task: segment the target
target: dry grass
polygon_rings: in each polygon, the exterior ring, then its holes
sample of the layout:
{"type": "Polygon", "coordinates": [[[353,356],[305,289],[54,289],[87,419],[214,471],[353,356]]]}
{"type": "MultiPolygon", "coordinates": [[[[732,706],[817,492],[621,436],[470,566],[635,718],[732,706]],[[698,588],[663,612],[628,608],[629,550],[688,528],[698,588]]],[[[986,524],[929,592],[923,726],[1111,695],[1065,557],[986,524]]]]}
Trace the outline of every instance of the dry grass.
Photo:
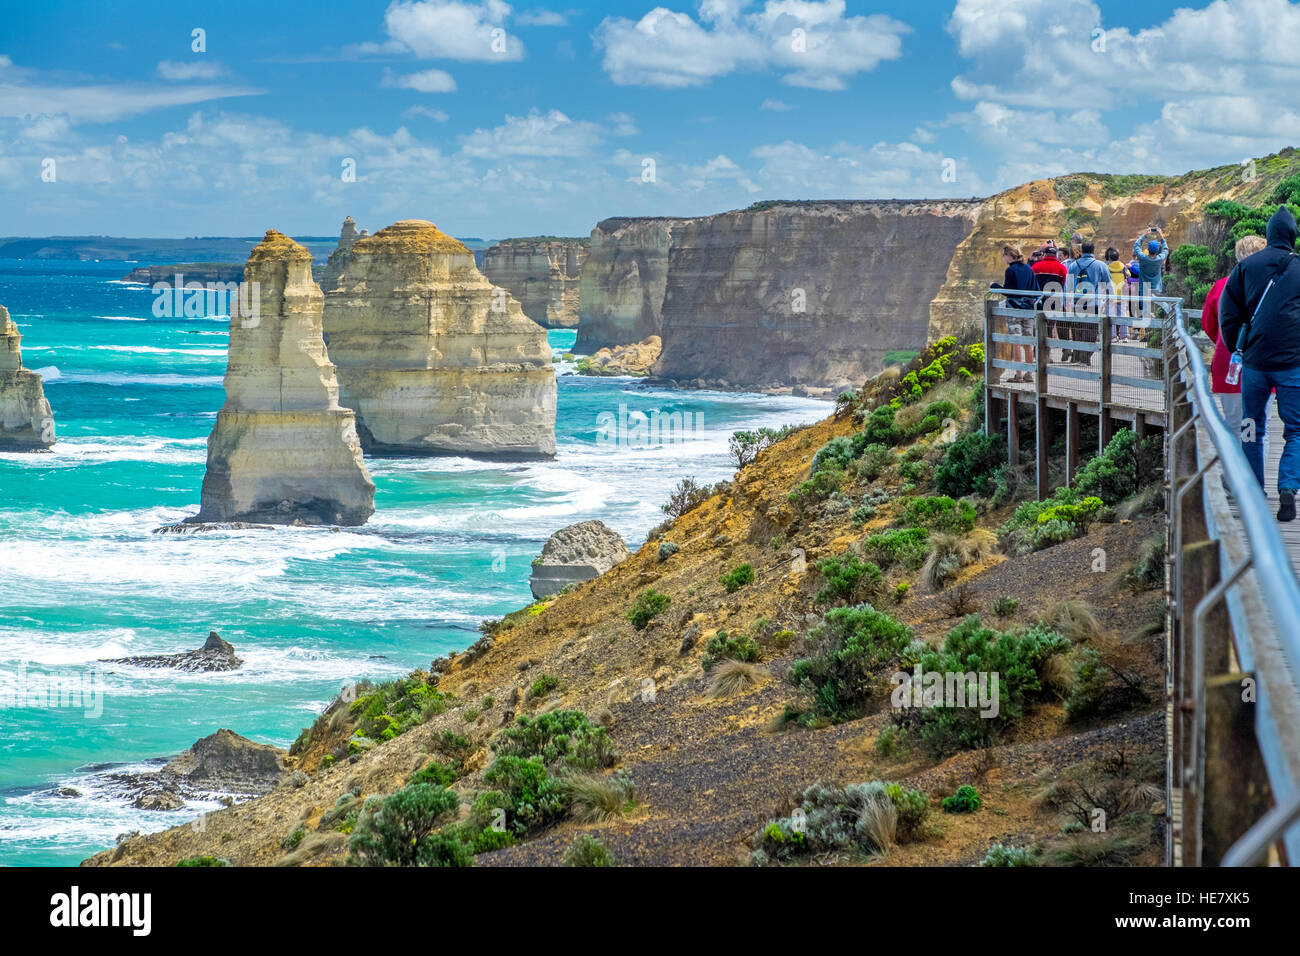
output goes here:
{"type": "Polygon", "coordinates": [[[576,775],[566,780],[566,786],[572,802],[572,815],[581,822],[602,822],[627,813],[635,794],[626,781],[611,777],[576,775]]]}
{"type": "Polygon", "coordinates": [[[919,575],[932,592],[941,590],[957,575],[961,569],[985,560],[995,552],[997,543],[996,535],[987,529],[978,528],[965,536],[941,532],[930,535],[930,551],[919,575]]]}
{"type": "Polygon", "coordinates": [[[726,698],[748,691],[766,680],[768,673],[766,669],[756,664],[732,660],[727,660],[717,666],[708,690],[708,696],[712,699],[726,698]]]}
{"type": "Polygon", "coordinates": [[[887,853],[897,845],[897,811],[892,801],[888,799],[868,801],[861,811],[859,817],[859,824],[871,843],[875,845],[880,853],[887,853]]]}
{"type": "Polygon", "coordinates": [[[1042,621],[1075,644],[1097,641],[1104,633],[1090,606],[1085,602],[1072,599],[1057,602],[1050,606],[1042,621]]]}

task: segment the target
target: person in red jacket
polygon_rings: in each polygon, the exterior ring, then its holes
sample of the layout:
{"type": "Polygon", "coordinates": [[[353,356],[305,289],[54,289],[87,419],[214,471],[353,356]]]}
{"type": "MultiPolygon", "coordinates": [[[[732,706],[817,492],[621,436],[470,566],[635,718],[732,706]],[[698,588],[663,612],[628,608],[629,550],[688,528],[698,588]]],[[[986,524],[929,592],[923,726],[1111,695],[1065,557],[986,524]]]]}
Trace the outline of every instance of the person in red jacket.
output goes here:
{"type": "MultiPolygon", "coordinates": [[[[1211,374],[1212,392],[1217,395],[1227,423],[1234,434],[1239,434],[1242,416],[1241,384],[1231,385],[1226,382],[1226,376],[1235,342],[1232,347],[1224,341],[1219,325],[1218,315],[1220,298],[1228,279],[1227,275],[1213,284],[1205,299],[1201,321],[1203,331],[1216,344],[1210,370],[1211,374]]],[[[1264,248],[1267,243],[1263,237],[1252,235],[1239,239],[1234,247],[1235,258],[1239,262],[1264,248]]]]}
{"type": "MultiPolygon", "coordinates": [[[[1055,245],[1050,241],[1041,248],[1042,258],[1031,266],[1041,289],[1050,293],[1041,300],[1043,311],[1052,317],[1051,334],[1054,338],[1069,337],[1070,323],[1062,321],[1064,302],[1063,292],[1068,271],[1065,265],[1058,257],[1058,251],[1055,245]]],[[[1050,348],[1047,354],[1050,361],[1050,348]]],[[[1064,350],[1062,354],[1063,360],[1065,356],[1064,350]]]]}

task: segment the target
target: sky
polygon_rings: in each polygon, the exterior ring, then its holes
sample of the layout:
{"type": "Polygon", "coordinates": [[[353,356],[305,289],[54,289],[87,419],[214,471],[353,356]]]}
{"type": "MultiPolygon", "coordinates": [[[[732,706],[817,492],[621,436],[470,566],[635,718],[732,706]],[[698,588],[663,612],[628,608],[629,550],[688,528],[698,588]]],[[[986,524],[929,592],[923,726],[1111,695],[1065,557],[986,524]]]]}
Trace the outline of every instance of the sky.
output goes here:
{"type": "Polygon", "coordinates": [[[401,218],[426,218],[458,236],[587,235],[598,220],[613,216],[710,214],[768,199],[981,197],[1031,179],[1079,171],[1163,173],[1234,163],[1299,143],[1300,3],[1277,0],[1133,3],[1089,0],[913,0],[873,3],[800,0],[660,0],[608,2],[453,0],[174,3],[4,2],[0,55],[0,236],[94,234],[159,237],[256,235],[271,227],[295,235],[335,235],[346,214],[373,231],[401,218]]]}

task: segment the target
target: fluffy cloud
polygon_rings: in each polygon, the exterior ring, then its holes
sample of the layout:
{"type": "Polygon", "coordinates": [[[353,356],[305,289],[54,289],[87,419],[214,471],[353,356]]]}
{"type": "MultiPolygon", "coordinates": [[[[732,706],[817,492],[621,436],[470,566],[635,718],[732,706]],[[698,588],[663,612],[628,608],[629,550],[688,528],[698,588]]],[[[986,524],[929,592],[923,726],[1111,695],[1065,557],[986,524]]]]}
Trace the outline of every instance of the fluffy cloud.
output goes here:
{"type": "Polygon", "coordinates": [[[559,27],[567,25],[569,19],[564,14],[544,9],[538,9],[521,12],[517,19],[518,24],[526,26],[559,27]]]}
{"type": "Polygon", "coordinates": [[[844,89],[850,76],[875,69],[881,62],[902,56],[902,36],[910,31],[906,24],[884,15],[846,17],[844,0],[768,0],[761,9],[746,13],[751,4],[742,0],[702,0],[698,19],[658,6],[636,21],[620,17],[607,17],[598,27],[594,39],[604,52],[603,67],[616,84],[684,87],[704,84],[716,77],[740,71],[777,70],[786,84],[828,90],[844,89]]]}
{"type": "Polygon", "coordinates": [[[387,87],[395,87],[411,89],[419,92],[430,93],[448,93],[455,92],[457,88],[454,78],[447,72],[437,69],[430,69],[424,71],[402,76],[396,76],[390,73],[386,73],[381,85],[387,87]]]}
{"type": "Polygon", "coordinates": [[[514,156],[549,157],[575,157],[588,154],[601,139],[601,129],[597,124],[586,121],[575,121],[556,109],[545,113],[534,110],[524,117],[506,116],[504,124],[491,129],[479,129],[461,138],[462,150],[465,155],[478,158],[488,158],[514,156]]]}
{"type": "Polygon", "coordinates": [[[397,0],[386,9],[384,24],[389,40],[382,44],[363,44],[358,48],[363,52],[407,52],[424,59],[450,59],[464,61],[505,61],[522,59],[525,52],[523,43],[505,30],[512,11],[510,5],[499,0],[484,0],[478,3],[461,0],[397,0]]]}

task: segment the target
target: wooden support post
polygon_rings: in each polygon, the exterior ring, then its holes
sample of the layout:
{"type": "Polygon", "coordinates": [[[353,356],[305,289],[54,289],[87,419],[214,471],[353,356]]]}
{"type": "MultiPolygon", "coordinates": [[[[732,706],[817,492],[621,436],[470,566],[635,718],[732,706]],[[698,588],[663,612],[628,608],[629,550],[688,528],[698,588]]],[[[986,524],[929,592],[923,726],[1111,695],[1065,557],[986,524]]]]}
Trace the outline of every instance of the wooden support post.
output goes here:
{"type": "Polygon", "coordinates": [[[1038,500],[1044,500],[1050,496],[1051,492],[1049,472],[1049,452],[1052,439],[1052,432],[1049,409],[1046,398],[1040,395],[1036,400],[1035,442],[1036,446],[1036,486],[1038,500]]]}
{"type": "Polygon", "coordinates": [[[1020,455],[1019,442],[1019,434],[1018,397],[1013,393],[1008,394],[1007,414],[1006,418],[1007,434],[1008,460],[1013,467],[1019,464],[1020,455]]]}
{"type": "Polygon", "coordinates": [[[1066,410],[1066,470],[1065,481],[1066,485],[1072,484],[1077,470],[1080,456],[1079,451],[1080,433],[1078,405],[1074,402],[1068,402],[1066,410]]]}
{"type": "Polygon", "coordinates": [[[1134,420],[1134,431],[1139,439],[1144,439],[1148,436],[1149,428],[1145,414],[1140,411],[1135,411],[1134,420]]]}
{"type": "Polygon", "coordinates": [[[990,390],[994,376],[992,331],[994,322],[993,305],[992,299],[986,296],[984,304],[984,376],[985,402],[985,435],[991,435],[995,433],[991,416],[992,394],[990,390]]]}
{"type": "Polygon", "coordinates": [[[1110,407],[1112,400],[1112,388],[1111,379],[1113,367],[1112,346],[1112,330],[1111,317],[1107,314],[1101,317],[1099,326],[1100,342],[1100,380],[1099,403],[1099,453],[1104,450],[1113,435],[1113,424],[1110,414],[1110,407]]]}
{"type": "MultiPolygon", "coordinates": [[[[1253,674],[1225,673],[1207,678],[1205,778],[1202,809],[1201,860],[1203,866],[1218,866],[1230,846],[1272,807],[1272,794],[1255,735],[1255,702],[1243,702],[1243,682],[1253,674]]],[[[1226,634],[1227,614],[1215,611],[1207,618],[1207,633],[1214,634],[1221,623],[1226,634]]]]}

